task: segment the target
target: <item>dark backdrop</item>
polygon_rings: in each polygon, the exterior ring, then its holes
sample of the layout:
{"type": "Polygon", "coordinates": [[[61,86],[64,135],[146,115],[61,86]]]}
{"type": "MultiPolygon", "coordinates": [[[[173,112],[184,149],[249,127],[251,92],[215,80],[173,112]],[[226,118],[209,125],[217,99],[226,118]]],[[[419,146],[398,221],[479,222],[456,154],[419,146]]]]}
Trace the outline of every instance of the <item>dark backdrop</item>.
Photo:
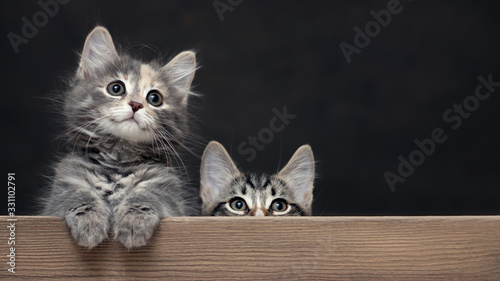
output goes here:
{"type": "MultiPolygon", "coordinates": [[[[500,105],[500,87],[486,98],[487,87],[480,89],[482,100],[473,97],[480,77],[500,82],[500,49],[498,8],[478,1],[401,1],[399,5],[393,1],[111,1],[73,1],[58,6],[45,19],[38,1],[3,1],[1,11],[1,74],[2,174],[6,178],[8,172],[16,172],[17,215],[34,213],[38,193],[44,185],[60,142],[56,138],[62,129],[57,123],[56,107],[46,98],[60,87],[62,77],[74,71],[77,65],[76,51],[81,51],[85,37],[97,23],[109,29],[116,43],[145,58],[173,55],[185,49],[196,49],[201,68],[194,79],[195,88],[204,97],[191,99],[200,139],[221,141],[243,170],[274,172],[285,164],[299,145],[311,144],[317,160],[314,213],[320,215],[498,214],[500,209],[498,109],[500,105]],[[9,39],[9,32],[22,36],[23,16],[32,23],[34,15],[39,26],[38,31],[19,46],[17,54],[9,39]],[[280,113],[284,109],[295,116],[279,133],[267,129],[277,109],[280,113]],[[266,143],[250,162],[247,144],[238,151],[239,144],[260,134],[266,143]],[[443,135],[433,149],[427,141],[428,157],[417,151],[415,140],[429,139],[437,127],[443,135]],[[401,159],[409,159],[410,153],[417,168],[402,167],[402,176],[398,171],[401,159]],[[384,175],[386,170],[400,177],[391,189],[384,175]],[[447,110],[465,102],[467,106],[462,115],[447,110]],[[349,64],[340,46],[342,42],[351,49],[349,64]],[[374,23],[372,10],[382,18],[384,27],[374,23]],[[364,31],[367,25],[372,38],[357,34],[357,27],[364,31]],[[389,22],[384,11],[389,6],[394,13],[389,22]]],[[[199,158],[185,154],[192,181],[197,184],[199,158]]],[[[195,151],[201,155],[203,146],[196,146],[195,151]]],[[[6,187],[0,196],[6,198],[6,187]]]]}

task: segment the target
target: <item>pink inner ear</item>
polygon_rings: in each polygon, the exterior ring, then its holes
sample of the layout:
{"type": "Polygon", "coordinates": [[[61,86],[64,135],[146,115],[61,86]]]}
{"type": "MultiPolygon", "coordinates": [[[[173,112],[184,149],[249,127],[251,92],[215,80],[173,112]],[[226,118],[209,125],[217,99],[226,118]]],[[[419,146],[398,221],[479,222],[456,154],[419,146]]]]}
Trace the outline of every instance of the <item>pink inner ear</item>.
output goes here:
{"type": "Polygon", "coordinates": [[[208,198],[210,195],[210,189],[208,188],[203,188],[202,190],[203,196],[208,198]]]}
{"type": "Polygon", "coordinates": [[[311,198],[312,194],[312,189],[310,188],[305,192],[304,197],[306,200],[310,198],[311,198]]]}
{"type": "Polygon", "coordinates": [[[80,65],[77,71],[77,76],[84,78],[82,79],[86,79],[88,78],[88,74],[86,70],[81,66],[80,65]]]}

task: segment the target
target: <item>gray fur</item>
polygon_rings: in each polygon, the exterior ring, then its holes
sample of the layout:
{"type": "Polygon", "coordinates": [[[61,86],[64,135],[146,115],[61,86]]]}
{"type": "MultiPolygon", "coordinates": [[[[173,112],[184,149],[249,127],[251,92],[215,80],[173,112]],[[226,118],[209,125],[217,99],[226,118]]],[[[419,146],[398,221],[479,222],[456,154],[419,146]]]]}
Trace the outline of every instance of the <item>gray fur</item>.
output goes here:
{"type": "Polygon", "coordinates": [[[197,213],[197,203],[192,189],[187,185],[173,165],[174,160],[182,162],[175,149],[187,138],[188,126],[187,99],[192,93],[190,88],[196,66],[193,52],[183,52],[163,66],[155,62],[145,64],[124,54],[118,54],[107,30],[97,26],[87,37],[78,70],[65,96],[64,103],[64,113],[68,130],[66,134],[71,150],[56,165],[51,188],[43,202],[43,214],[63,217],[77,243],[91,249],[108,238],[108,233],[112,231],[113,237],[129,249],[145,245],[163,217],[193,215],[197,213]],[[126,92],[119,96],[110,95],[107,86],[116,81],[124,82],[126,92]],[[163,98],[161,106],[154,106],[145,99],[150,91],[158,91],[163,98]],[[133,103],[143,106],[134,112],[133,103]]]}
{"type": "Polygon", "coordinates": [[[204,215],[223,216],[291,216],[312,215],[312,196],[314,177],[314,158],[310,146],[304,145],[299,148],[285,167],[278,173],[274,175],[243,173],[239,171],[222,145],[212,140],[207,146],[202,157],[201,172],[201,197],[203,202],[202,211],[204,215]],[[237,210],[231,206],[238,201],[244,201],[245,209],[237,210]],[[280,211],[274,208],[276,203],[287,207],[280,211]]]}

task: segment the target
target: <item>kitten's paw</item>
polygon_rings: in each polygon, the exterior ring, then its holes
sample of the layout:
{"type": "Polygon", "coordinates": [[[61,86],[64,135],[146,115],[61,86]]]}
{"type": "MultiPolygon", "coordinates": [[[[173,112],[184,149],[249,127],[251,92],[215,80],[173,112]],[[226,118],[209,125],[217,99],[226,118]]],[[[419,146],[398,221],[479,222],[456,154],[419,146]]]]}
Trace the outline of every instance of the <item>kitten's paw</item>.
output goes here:
{"type": "Polygon", "coordinates": [[[93,203],[88,204],[86,203],[70,210],[70,212],[66,215],[65,219],[73,237],[79,245],[92,249],[101,242],[107,238],[110,226],[109,221],[110,213],[107,208],[97,207],[93,203]]]}
{"type": "Polygon", "coordinates": [[[132,206],[128,206],[128,208],[123,206],[117,210],[115,218],[114,231],[115,236],[114,239],[120,241],[126,248],[130,249],[146,245],[148,241],[151,237],[159,224],[161,219],[157,212],[148,206],[140,204],[135,204],[132,206]]]}

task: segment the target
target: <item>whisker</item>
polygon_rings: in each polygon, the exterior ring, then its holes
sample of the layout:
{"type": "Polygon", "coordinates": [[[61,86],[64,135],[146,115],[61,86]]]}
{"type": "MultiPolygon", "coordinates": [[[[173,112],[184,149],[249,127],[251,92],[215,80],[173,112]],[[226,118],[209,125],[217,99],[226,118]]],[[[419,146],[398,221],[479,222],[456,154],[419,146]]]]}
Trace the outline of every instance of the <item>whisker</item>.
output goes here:
{"type": "Polygon", "coordinates": [[[162,136],[162,140],[166,141],[171,150],[174,154],[173,156],[175,156],[174,159],[176,159],[176,162],[178,165],[179,163],[177,160],[177,158],[180,162],[186,175],[190,176],[189,175],[187,169],[182,159],[175,149],[173,145],[165,134],[162,133],[167,131],[163,130],[159,129],[161,130],[157,130],[157,133],[161,135],[162,136]]]}
{"type": "MultiPolygon", "coordinates": [[[[88,122],[85,125],[76,127],[72,130],[66,132],[67,135],[69,135],[73,132],[79,130],[72,137],[68,138],[66,142],[62,145],[66,145],[74,139],[76,139],[75,144],[74,143],[72,154],[75,150],[78,143],[78,140],[84,132],[87,136],[89,132],[89,131],[86,130],[86,128],[96,123],[105,118],[110,116],[110,114],[108,114],[101,117],[88,122]]],[[[99,126],[96,126],[96,129],[92,132],[90,133],[94,134],[99,126]]]]}
{"type": "Polygon", "coordinates": [[[194,156],[198,159],[201,159],[201,156],[192,151],[191,149],[184,145],[184,143],[180,141],[171,133],[167,130],[163,128],[161,128],[161,131],[165,133],[166,137],[167,137],[173,140],[177,143],[184,149],[194,156]]]}

